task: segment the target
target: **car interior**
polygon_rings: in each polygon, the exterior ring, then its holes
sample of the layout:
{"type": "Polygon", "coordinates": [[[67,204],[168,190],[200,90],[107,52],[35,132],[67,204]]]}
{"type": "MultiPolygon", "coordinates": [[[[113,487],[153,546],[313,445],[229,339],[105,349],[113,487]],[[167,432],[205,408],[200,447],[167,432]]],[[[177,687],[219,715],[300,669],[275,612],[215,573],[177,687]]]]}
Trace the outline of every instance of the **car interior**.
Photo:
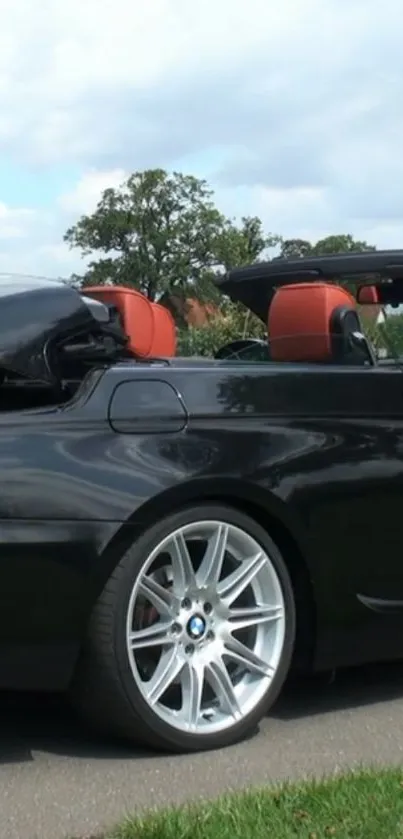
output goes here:
{"type": "MultiPolygon", "coordinates": [[[[314,282],[310,283],[285,285],[277,289],[269,309],[267,322],[269,339],[265,341],[242,339],[235,341],[218,351],[216,359],[238,359],[255,361],[323,363],[375,364],[376,357],[362,331],[354,297],[345,288],[327,283],[314,282]]],[[[86,294],[106,304],[119,315],[122,329],[127,338],[126,350],[129,355],[140,361],[162,358],[173,358],[176,354],[176,330],[174,321],[169,311],[161,305],[150,301],[138,291],[124,287],[102,286],[86,288],[86,294]]]]}
{"type": "MultiPolygon", "coordinates": [[[[89,306],[94,317],[94,327],[90,333],[66,337],[49,350],[49,357],[57,374],[57,386],[26,380],[16,373],[2,373],[2,397],[0,410],[26,409],[64,403],[70,400],[89,371],[103,366],[134,359],[137,363],[172,364],[186,364],[188,360],[177,358],[177,334],[174,320],[168,309],[158,303],[149,301],[144,295],[134,289],[121,286],[89,286],[82,295],[83,301],[89,306]]],[[[276,289],[267,314],[267,340],[245,338],[230,342],[219,349],[215,356],[216,364],[249,363],[297,363],[359,365],[370,367],[392,361],[379,361],[361,326],[355,297],[345,288],[330,282],[313,281],[285,284],[276,289]]],[[[380,297],[378,287],[366,285],[359,288],[358,299],[362,305],[378,303],[380,297]]],[[[205,364],[205,358],[192,359],[192,363],[205,364]]]]}

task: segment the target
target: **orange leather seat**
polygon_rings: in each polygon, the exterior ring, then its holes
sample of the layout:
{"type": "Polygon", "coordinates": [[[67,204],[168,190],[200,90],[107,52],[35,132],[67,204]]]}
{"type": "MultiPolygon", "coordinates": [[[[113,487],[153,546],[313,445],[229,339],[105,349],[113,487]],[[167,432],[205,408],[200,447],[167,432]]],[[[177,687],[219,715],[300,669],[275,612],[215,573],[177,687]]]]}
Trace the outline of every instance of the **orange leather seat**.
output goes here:
{"type": "Polygon", "coordinates": [[[157,356],[175,356],[177,343],[176,328],[174,320],[169,310],[160,304],[153,302],[152,305],[154,317],[154,333],[152,355],[157,356]]]}
{"type": "Polygon", "coordinates": [[[339,286],[323,282],[284,285],[277,290],[270,305],[268,316],[268,329],[271,359],[275,361],[304,362],[328,362],[332,360],[342,360],[341,356],[345,347],[348,333],[361,330],[354,297],[345,289],[339,286]]]}
{"type": "Polygon", "coordinates": [[[173,357],[176,352],[176,329],[174,321],[169,311],[159,304],[151,302],[142,294],[133,288],[121,286],[108,286],[90,286],[85,289],[85,294],[115,306],[119,313],[124,331],[128,339],[127,349],[137,358],[146,359],[161,356],[173,357]]]}

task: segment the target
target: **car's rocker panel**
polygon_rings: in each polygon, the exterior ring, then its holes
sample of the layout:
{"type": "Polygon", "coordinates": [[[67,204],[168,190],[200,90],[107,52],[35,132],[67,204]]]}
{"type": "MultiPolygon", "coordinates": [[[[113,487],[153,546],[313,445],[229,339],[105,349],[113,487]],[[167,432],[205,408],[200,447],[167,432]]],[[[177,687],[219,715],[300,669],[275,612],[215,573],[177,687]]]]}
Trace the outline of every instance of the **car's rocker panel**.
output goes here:
{"type": "Polygon", "coordinates": [[[5,491],[0,497],[0,687],[65,687],[70,678],[92,605],[125,548],[153,517],[199,498],[220,498],[258,512],[261,522],[274,523],[280,538],[291,538],[316,605],[314,666],[319,669],[372,659],[401,656],[403,617],[397,609],[371,608],[371,601],[403,601],[403,529],[400,522],[403,498],[403,375],[399,368],[356,368],[268,364],[255,366],[230,363],[173,363],[168,366],[118,365],[88,378],[74,399],[63,408],[0,414],[0,479],[5,491]],[[118,388],[124,388],[125,400],[117,400],[118,388]]]}

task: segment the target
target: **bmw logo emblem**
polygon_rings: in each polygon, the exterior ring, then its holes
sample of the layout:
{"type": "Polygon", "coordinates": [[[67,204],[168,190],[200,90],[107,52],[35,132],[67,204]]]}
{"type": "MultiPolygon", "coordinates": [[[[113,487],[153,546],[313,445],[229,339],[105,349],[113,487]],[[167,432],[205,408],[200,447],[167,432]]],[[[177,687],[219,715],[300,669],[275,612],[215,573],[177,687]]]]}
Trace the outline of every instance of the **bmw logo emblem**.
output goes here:
{"type": "Polygon", "coordinates": [[[206,627],[205,621],[202,617],[198,615],[193,615],[190,619],[187,626],[187,631],[189,636],[194,640],[199,640],[204,634],[206,627]]]}

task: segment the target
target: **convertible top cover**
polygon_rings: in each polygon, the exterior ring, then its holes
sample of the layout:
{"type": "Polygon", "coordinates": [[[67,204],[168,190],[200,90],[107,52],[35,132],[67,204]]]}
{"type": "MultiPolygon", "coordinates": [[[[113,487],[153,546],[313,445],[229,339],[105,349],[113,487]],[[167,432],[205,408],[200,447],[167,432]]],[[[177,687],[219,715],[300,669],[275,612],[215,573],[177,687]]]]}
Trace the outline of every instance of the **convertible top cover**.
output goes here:
{"type": "Polygon", "coordinates": [[[51,384],[57,381],[51,365],[49,356],[53,338],[63,339],[96,328],[102,315],[98,314],[99,304],[93,301],[91,306],[78,290],[62,281],[55,281],[29,276],[0,275],[0,368],[51,384]]]}
{"type": "MultiPolygon", "coordinates": [[[[403,250],[390,250],[330,255],[318,257],[297,258],[291,260],[276,258],[269,262],[262,262],[229,271],[225,276],[215,281],[221,292],[228,295],[233,301],[242,303],[263,321],[267,322],[268,309],[276,289],[280,286],[300,282],[310,282],[327,280],[336,281],[342,278],[374,283],[378,280],[403,280],[403,250]]],[[[403,282],[402,284],[402,301],[403,299],[403,282]]]]}

